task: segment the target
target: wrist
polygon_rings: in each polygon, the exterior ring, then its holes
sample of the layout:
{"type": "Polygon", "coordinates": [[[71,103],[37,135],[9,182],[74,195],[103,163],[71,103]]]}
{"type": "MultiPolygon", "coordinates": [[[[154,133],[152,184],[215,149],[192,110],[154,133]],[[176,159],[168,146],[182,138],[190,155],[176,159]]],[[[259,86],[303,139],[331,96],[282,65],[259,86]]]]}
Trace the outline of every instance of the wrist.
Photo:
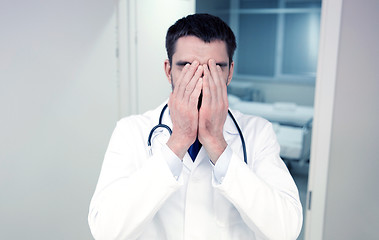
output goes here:
{"type": "Polygon", "coordinates": [[[177,136],[173,133],[170,137],[167,143],[167,145],[182,161],[184,157],[184,156],[188,149],[191,145],[193,141],[187,139],[180,136],[177,136]]]}
{"type": "Polygon", "coordinates": [[[221,155],[225,150],[227,146],[227,144],[224,138],[223,137],[221,138],[210,139],[204,143],[202,143],[203,145],[206,149],[211,160],[213,164],[216,164],[217,161],[221,155]]]}

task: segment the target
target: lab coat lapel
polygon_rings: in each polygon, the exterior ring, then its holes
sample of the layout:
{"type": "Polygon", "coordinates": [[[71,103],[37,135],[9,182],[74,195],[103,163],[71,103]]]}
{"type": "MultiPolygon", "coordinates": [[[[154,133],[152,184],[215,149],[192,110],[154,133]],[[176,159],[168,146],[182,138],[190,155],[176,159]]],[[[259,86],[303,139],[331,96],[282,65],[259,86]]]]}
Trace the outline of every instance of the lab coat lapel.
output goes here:
{"type": "Polygon", "coordinates": [[[188,153],[188,151],[185,155],[183,159],[183,164],[191,171],[197,167],[202,161],[206,161],[209,160],[208,155],[204,147],[202,146],[194,162],[192,159],[188,153]]]}
{"type": "Polygon", "coordinates": [[[192,159],[188,153],[187,151],[183,159],[183,164],[189,171],[193,171],[192,170],[194,166],[194,161],[193,163],[192,159]]]}
{"type": "Polygon", "coordinates": [[[170,110],[171,109],[167,108],[163,116],[162,120],[162,124],[164,124],[170,127],[171,130],[173,126],[172,121],[170,115],[170,110]]]}
{"type": "MultiPolygon", "coordinates": [[[[229,144],[231,140],[233,140],[236,136],[240,136],[239,135],[237,128],[234,123],[230,116],[229,117],[229,113],[228,116],[225,122],[223,132],[224,138],[228,144],[229,144]]],[[[235,117],[238,122],[237,116],[238,118],[238,113],[232,113],[235,117]]]]}
{"type": "MultiPolygon", "coordinates": [[[[228,114],[228,117],[224,126],[224,137],[228,145],[234,152],[238,154],[243,161],[243,148],[241,142],[239,133],[237,127],[230,116],[228,114]]],[[[241,113],[237,111],[238,112],[232,112],[232,113],[235,118],[237,122],[237,123],[241,129],[241,131],[244,127],[243,123],[243,119],[239,118],[241,114],[241,113]]]]}
{"type": "MultiPolygon", "coordinates": [[[[183,163],[186,168],[191,171],[194,169],[204,161],[210,161],[208,154],[205,148],[202,146],[194,162],[188,153],[188,151],[185,155],[183,159],[183,163]]],[[[234,141],[235,137],[239,137],[238,131],[233,121],[229,115],[228,116],[225,122],[223,132],[224,137],[229,146],[231,142],[234,141]]],[[[172,129],[172,122],[169,111],[169,108],[167,108],[164,114],[162,119],[162,123],[167,125],[168,126],[172,129]]],[[[164,138],[168,140],[169,136],[167,130],[161,128],[155,132],[153,136],[155,136],[159,134],[164,136],[164,138]]],[[[237,120],[238,114],[239,113],[233,113],[237,120]]],[[[162,144],[168,141],[162,140],[160,141],[162,144]]]]}
{"type": "Polygon", "coordinates": [[[200,164],[201,164],[202,161],[208,161],[209,159],[207,152],[203,146],[202,146],[194,162],[194,168],[195,168],[200,164]]]}

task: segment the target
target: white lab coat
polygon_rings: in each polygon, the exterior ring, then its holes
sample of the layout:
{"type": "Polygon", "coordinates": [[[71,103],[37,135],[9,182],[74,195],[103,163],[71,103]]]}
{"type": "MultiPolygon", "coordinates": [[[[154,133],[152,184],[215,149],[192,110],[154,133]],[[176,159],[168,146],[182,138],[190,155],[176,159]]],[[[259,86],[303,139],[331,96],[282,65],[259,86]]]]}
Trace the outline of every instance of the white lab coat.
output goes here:
{"type": "MultiPolygon", "coordinates": [[[[216,182],[213,173],[213,166],[209,160],[206,150],[202,147],[194,163],[187,152],[183,160],[183,167],[180,176],[174,176],[166,161],[168,148],[165,144],[169,137],[167,130],[160,128],[154,132],[152,140],[153,149],[150,157],[147,138],[151,129],[157,124],[163,105],[142,115],[128,117],[119,121],[113,133],[107,150],[96,190],[91,202],[88,220],[93,236],[97,239],[132,239],[203,240],[283,239],[296,239],[302,227],[302,209],[296,186],[285,165],[279,156],[280,149],[270,123],[262,118],[244,115],[238,112],[233,113],[244,135],[247,149],[248,165],[244,164],[241,142],[236,128],[229,116],[224,127],[224,135],[231,153],[230,161],[221,183],[216,182]]],[[[169,110],[166,111],[162,122],[172,127],[172,123],[169,116],[169,110]]]]}

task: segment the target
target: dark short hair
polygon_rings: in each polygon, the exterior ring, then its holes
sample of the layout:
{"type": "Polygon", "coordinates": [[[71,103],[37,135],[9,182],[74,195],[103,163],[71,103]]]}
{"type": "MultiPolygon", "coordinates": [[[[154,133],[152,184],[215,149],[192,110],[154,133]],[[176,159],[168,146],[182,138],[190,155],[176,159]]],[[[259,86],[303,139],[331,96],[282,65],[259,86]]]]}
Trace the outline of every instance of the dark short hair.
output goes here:
{"type": "Polygon", "coordinates": [[[192,14],[194,15],[189,15],[180,19],[173,25],[168,29],[166,36],[166,49],[170,65],[172,64],[172,57],[176,49],[176,44],[177,40],[181,37],[188,36],[195,36],[203,40],[204,42],[209,43],[216,40],[220,40],[225,42],[227,47],[227,51],[229,59],[229,63],[231,63],[233,58],[234,52],[236,48],[236,42],[235,35],[227,24],[222,20],[218,17],[208,14],[192,14]]]}

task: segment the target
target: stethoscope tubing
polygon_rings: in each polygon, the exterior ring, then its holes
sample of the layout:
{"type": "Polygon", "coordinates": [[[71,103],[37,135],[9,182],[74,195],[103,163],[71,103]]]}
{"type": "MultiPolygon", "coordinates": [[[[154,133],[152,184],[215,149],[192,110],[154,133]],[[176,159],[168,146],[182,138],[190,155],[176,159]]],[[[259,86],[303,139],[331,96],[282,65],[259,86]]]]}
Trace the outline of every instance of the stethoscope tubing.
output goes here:
{"type": "Polygon", "coordinates": [[[247,154],[245,141],[241,130],[236,120],[230,110],[228,108],[228,113],[235,125],[239,134],[241,141],[242,148],[243,150],[244,161],[247,165],[247,154]]]}

